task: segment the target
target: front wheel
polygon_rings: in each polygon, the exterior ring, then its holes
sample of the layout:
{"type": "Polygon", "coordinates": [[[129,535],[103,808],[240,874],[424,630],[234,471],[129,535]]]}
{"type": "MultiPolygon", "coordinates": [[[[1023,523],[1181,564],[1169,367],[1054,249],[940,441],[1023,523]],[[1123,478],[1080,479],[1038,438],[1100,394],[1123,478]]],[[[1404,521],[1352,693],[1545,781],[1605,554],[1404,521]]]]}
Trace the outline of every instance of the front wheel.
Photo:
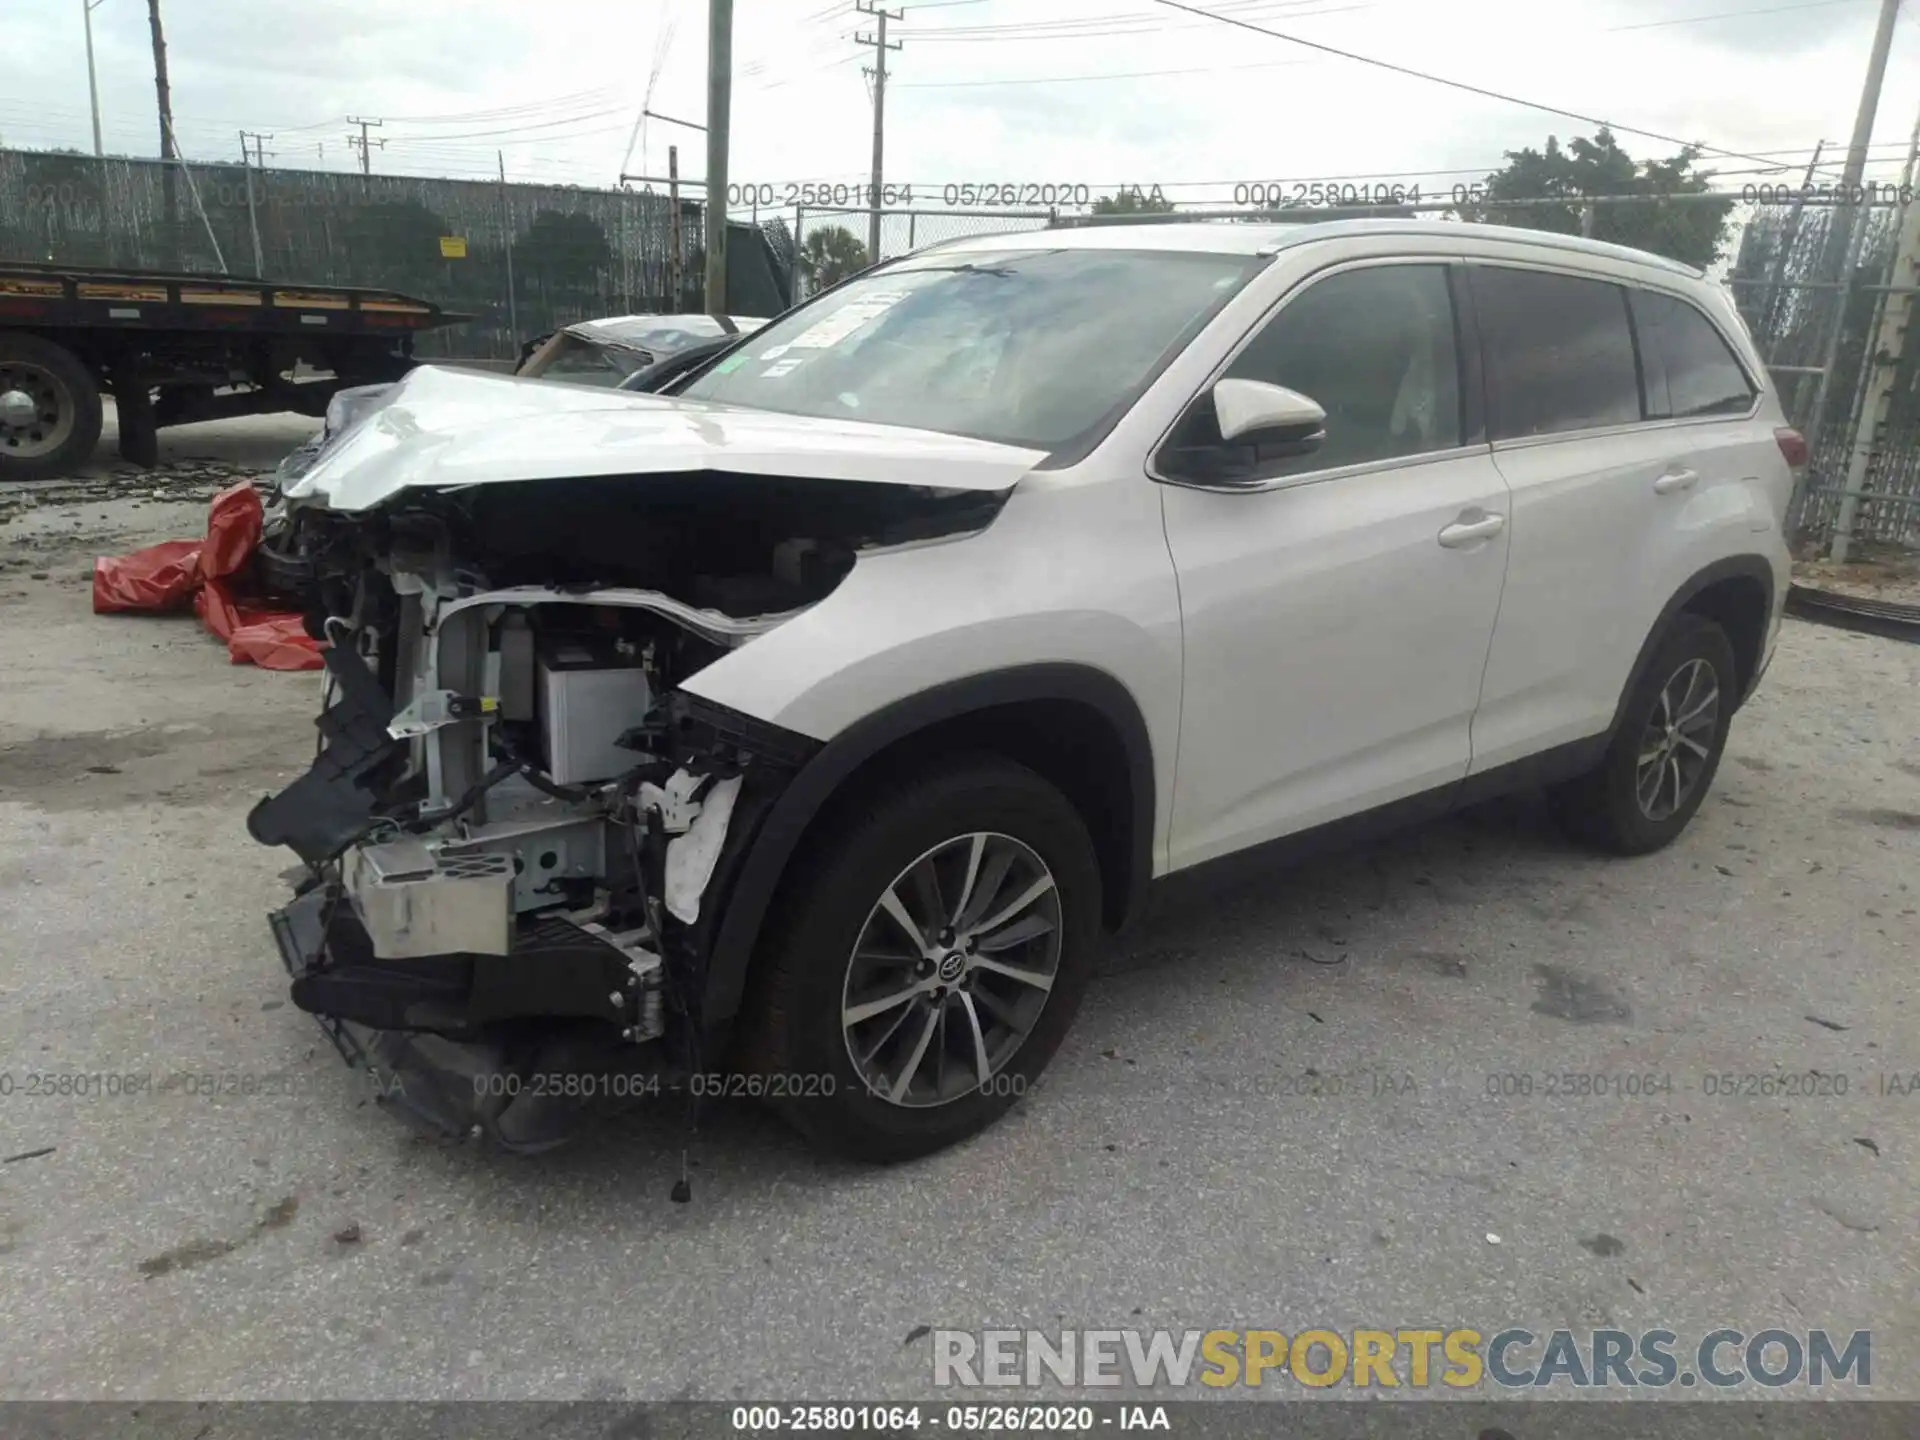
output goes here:
{"type": "Polygon", "coordinates": [[[1089,973],[1100,929],[1101,883],[1092,843],[1077,811],[1052,785],[1022,766],[993,757],[957,761],[868,800],[838,822],[787,893],[748,1022],[755,1067],[775,1077],[788,1095],[779,1108],[814,1144],[857,1158],[890,1162],[930,1153],[976,1133],[1009,1109],[1038,1077],[1070,1026],[1089,973]]]}
{"type": "Polygon", "coordinates": [[[1700,615],[1679,614],[1629,698],[1620,724],[1603,760],[1594,770],[1557,788],[1551,796],[1557,814],[1571,834],[1599,848],[1623,855],[1645,854],[1666,846],[1681,833],[1703,800],[1722,757],[1738,695],[1735,659],[1722,627],[1700,615]]]}

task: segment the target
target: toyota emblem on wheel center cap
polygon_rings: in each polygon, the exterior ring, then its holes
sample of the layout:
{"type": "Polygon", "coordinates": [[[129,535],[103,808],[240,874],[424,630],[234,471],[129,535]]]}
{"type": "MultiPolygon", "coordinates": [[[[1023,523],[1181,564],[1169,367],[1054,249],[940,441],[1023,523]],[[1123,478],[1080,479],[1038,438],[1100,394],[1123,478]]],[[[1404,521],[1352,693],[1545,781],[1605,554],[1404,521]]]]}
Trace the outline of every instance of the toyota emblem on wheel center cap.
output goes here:
{"type": "Polygon", "coordinates": [[[965,956],[960,951],[954,951],[943,957],[939,963],[938,974],[941,981],[950,982],[956,980],[963,974],[966,964],[965,956]]]}

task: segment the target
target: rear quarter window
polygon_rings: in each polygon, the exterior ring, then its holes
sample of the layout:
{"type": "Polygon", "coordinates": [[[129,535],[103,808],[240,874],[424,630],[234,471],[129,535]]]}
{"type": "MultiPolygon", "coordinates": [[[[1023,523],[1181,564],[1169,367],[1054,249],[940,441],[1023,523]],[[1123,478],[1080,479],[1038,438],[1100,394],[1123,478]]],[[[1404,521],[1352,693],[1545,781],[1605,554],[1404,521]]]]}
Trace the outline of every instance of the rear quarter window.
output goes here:
{"type": "Polygon", "coordinates": [[[1655,351],[1665,384],[1649,389],[1649,415],[1682,418],[1719,415],[1743,415],[1751,408],[1757,393],[1748,375],[1718,329],[1697,308],[1681,299],[1638,289],[1632,293],[1633,313],[1643,351],[1655,351]]]}

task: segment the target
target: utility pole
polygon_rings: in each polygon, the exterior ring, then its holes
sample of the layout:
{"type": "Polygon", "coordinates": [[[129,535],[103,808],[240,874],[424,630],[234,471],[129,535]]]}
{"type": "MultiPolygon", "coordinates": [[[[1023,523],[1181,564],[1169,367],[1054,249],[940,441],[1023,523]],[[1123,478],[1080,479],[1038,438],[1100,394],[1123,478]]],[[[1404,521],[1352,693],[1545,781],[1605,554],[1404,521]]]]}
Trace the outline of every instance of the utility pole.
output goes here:
{"type": "Polygon", "coordinates": [[[98,92],[91,21],[91,13],[106,0],[82,0],[89,84],[94,152],[96,157],[103,156],[103,149],[98,92]]]}
{"type": "Polygon", "coordinates": [[[385,139],[369,140],[368,129],[381,127],[385,123],[381,120],[370,120],[348,117],[347,124],[359,127],[359,136],[350,135],[347,137],[349,145],[357,148],[360,153],[363,175],[371,175],[370,156],[372,146],[377,145],[384,148],[385,139]]]}
{"type": "Polygon", "coordinates": [[[250,233],[255,264],[254,272],[257,277],[264,277],[264,262],[257,217],[253,172],[254,168],[249,157],[248,147],[249,133],[243,129],[239,133],[243,164],[250,233]]]}
{"type": "Polygon", "coordinates": [[[518,343],[517,305],[512,256],[514,237],[504,166],[504,149],[496,151],[497,157],[503,225],[503,253],[505,257],[507,297],[509,314],[510,348],[518,343]]]}
{"type": "Polygon", "coordinates": [[[856,8],[860,13],[875,16],[878,34],[856,33],[856,43],[873,47],[875,52],[875,64],[869,72],[874,78],[872,156],[871,165],[868,264],[877,263],[880,258],[881,211],[883,194],[883,150],[885,87],[887,72],[887,51],[902,49],[901,42],[887,40],[888,19],[904,19],[904,10],[891,12],[869,0],[856,0],[856,8]]]}
{"type": "Polygon", "coordinates": [[[176,214],[177,202],[175,167],[172,163],[176,158],[171,111],[170,85],[167,70],[165,41],[159,0],[148,0],[148,4],[159,121],[163,213],[159,229],[163,244],[169,252],[161,262],[179,268],[181,264],[178,223],[176,214]]]}
{"type": "Polygon", "coordinates": [[[678,313],[684,303],[683,254],[677,147],[670,144],[668,154],[669,195],[670,207],[670,256],[668,268],[669,294],[668,313],[678,313]]]}
{"type": "Polygon", "coordinates": [[[1862,207],[1851,200],[1860,187],[1901,0],[1883,0],[1839,188],[1840,201],[1835,205],[1818,279],[1833,283],[1831,325],[1823,370],[1819,376],[1810,414],[1801,428],[1808,442],[1814,463],[1818,463],[1821,435],[1844,325],[1851,274],[1849,259],[1862,207]]]}
{"type": "Polygon", "coordinates": [[[727,203],[731,86],[731,45],[733,0],[708,0],[709,13],[706,202],[704,222],[706,255],[705,292],[707,312],[718,319],[727,313],[726,269],[727,203]]]}
{"type": "MultiPolygon", "coordinates": [[[[1920,202],[1910,202],[1901,213],[1895,252],[1886,269],[1871,342],[1865,356],[1871,373],[1863,378],[1862,397],[1830,549],[1830,558],[1837,566],[1847,561],[1860,500],[1876,498],[1865,490],[1872,462],[1892,407],[1912,316],[1913,300],[1912,288],[1920,278],[1920,202]]],[[[1920,122],[1916,122],[1902,174],[1902,184],[1910,186],[1920,157],[1920,122]]]]}
{"type": "Polygon", "coordinates": [[[148,0],[148,4],[160,130],[160,153],[163,160],[176,159],[171,109],[170,84],[168,75],[164,34],[160,10],[160,0],[148,0]]]}

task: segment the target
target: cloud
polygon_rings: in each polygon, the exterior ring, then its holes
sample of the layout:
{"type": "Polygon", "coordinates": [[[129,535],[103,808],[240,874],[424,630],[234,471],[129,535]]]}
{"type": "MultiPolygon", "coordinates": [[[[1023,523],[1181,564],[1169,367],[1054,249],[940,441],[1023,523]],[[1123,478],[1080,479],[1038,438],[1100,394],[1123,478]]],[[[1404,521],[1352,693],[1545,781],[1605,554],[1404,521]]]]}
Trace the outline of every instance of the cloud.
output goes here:
{"type": "MultiPolygon", "coordinates": [[[[1440,86],[1135,0],[908,0],[908,19],[895,27],[886,132],[887,176],[937,200],[947,182],[1160,183],[1179,200],[1227,200],[1234,180],[1325,178],[1455,170],[1468,179],[1500,164],[1503,151],[1591,130],[1577,121],[1440,86]]],[[[384,118],[375,168],[426,174],[491,175],[500,150],[513,177],[605,185],[616,177],[641,105],[697,123],[705,118],[705,6],[702,0],[409,0],[165,0],[177,130],[189,154],[234,158],[240,129],[270,132],[273,163],[335,169],[356,166],[344,117],[384,118]],[[649,93],[649,72],[670,32],[659,80],[649,93]]],[[[1677,18],[1776,8],[1792,0],[1411,0],[1199,0],[1252,23],[1645,130],[1801,165],[1815,140],[1845,141],[1877,8],[1868,0],[1693,24],[1659,24],[1677,18]]],[[[737,17],[731,175],[739,181],[863,180],[872,132],[864,50],[851,37],[867,21],[822,0],[757,0],[737,17]]],[[[62,0],[7,0],[10,64],[0,103],[0,138],[15,144],[91,147],[79,8],[62,0]]],[[[120,152],[153,153],[157,128],[144,4],[111,0],[94,14],[106,143],[120,152]]],[[[1897,165],[1920,92],[1919,27],[1901,26],[1881,107],[1879,174],[1897,165]]],[[[651,118],[631,168],[663,174],[670,142],[690,183],[704,177],[704,136],[651,118]]],[[[1674,145],[1621,132],[1634,155],[1666,155],[1674,145]]],[[[1757,163],[1720,159],[1722,171],[1751,178],[1757,163]]]]}

